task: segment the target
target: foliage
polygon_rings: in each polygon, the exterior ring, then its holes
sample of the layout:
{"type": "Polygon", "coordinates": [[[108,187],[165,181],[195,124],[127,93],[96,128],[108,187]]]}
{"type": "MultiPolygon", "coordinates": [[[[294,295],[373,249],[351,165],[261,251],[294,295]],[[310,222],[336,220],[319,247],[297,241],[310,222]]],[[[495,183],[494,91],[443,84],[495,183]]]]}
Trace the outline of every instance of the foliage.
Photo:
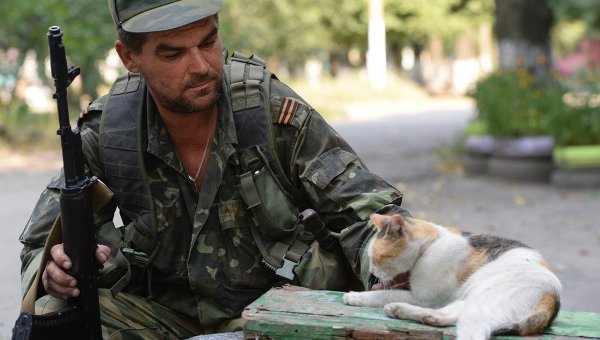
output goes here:
{"type": "MultiPolygon", "coordinates": [[[[291,0],[287,1],[267,0],[247,1],[223,0],[223,8],[220,15],[222,36],[227,47],[288,63],[292,69],[300,65],[309,57],[317,55],[326,60],[326,52],[345,54],[349,49],[358,47],[363,53],[367,47],[368,17],[368,1],[308,0],[291,0]]],[[[38,61],[42,64],[47,55],[46,31],[50,25],[60,25],[65,33],[64,41],[71,64],[82,67],[83,92],[95,97],[97,88],[102,82],[96,62],[103,59],[111,48],[115,38],[115,30],[105,1],[83,0],[68,2],[57,0],[23,0],[15,2],[7,1],[0,2],[0,11],[3,15],[0,31],[0,50],[15,46],[23,57],[28,50],[36,50],[38,61]]],[[[473,21],[486,14],[489,18],[493,8],[493,0],[468,1],[462,0],[439,0],[408,2],[401,0],[386,0],[385,5],[388,39],[390,44],[414,41],[422,44],[431,36],[450,37],[472,25],[473,21]]],[[[40,67],[41,79],[48,80],[40,67]]]]}
{"type": "MultiPolygon", "coordinates": [[[[265,58],[284,60],[293,67],[316,53],[327,52],[345,53],[352,48],[359,48],[363,53],[367,48],[368,16],[368,1],[310,0],[292,0],[286,1],[268,0],[246,1],[224,0],[220,17],[222,38],[229,48],[257,54],[265,58]]],[[[423,46],[432,35],[448,41],[484,20],[490,21],[493,13],[493,0],[441,0],[419,1],[385,0],[385,15],[387,39],[389,45],[415,44],[423,46]]]]}
{"type": "Polygon", "coordinates": [[[585,22],[590,34],[600,34],[600,8],[598,0],[579,0],[575,1],[553,0],[549,0],[549,3],[555,14],[558,18],[564,20],[581,21],[585,22]]]}
{"type": "Polygon", "coordinates": [[[600,35],[600,2],[597,0],[581,0],[575,1],[553,0],[549,0],[549,3],[552,8],[557,19],[557,23],[552,31],[553,45],[558,52],[563,55],[575,51],[579,46],[579,42],[583,36],[596,36],[600,35]]]}
{"type": "Polygon", "coordinates": [[[481,119],[474,119],[469,121],[465,127],[464,134],[465,137],[478,136],[482,136],[489,135],[489,129],[486,122],[481,119]]]}
{"type": "Polygon", "coordinates": [[[294,0],[284,1],[268,0],[248,1],[224,0],[220,18],[220,29],[223,40],[227,47],[249,54],[254,53],[262,57],[284,63],[293,71],[309,58],[319,56],[322,62],[327,63],[327,53],[344,53],[355,46],[364,51],[366,47],[368,26],[368,1],[307,0],[294,0]]]}
{"type": "MultiPolygon", "coordinates": [[[[51,25],[60,25],[65,35],[63,40],[67,48],[67,54],[72,64],[79,66],[82,70],[83,92],[95,96],[97,87],[101,82],[96,62],[100,59],[104,58],[114,42],[115,30],[105,1],[89,0],[81,0],[68,2],[57,0],[23,0],[19,1],[0,1],[0,13],[3,13],[2,24],[0,28],[0,49],[11,47],[17,48],[23,58],[27,51],[33,50],[37,52],[38,64],[43,65],[48,53],[48,46],[46,34],[51,25]]],[[[43,73],[44,68],[39,68],[41,74],[41,79],[49,80],[43,73]]]]}
{"type": "Polygon", "coordinates": [[[496,137],[515,137],[537,135],[549,135],[553,137],[556,146],[573,145],[600,144],[600,79],[597,73],[590,72],[581,74],[575,79],[562,79],[555,71],[535,77],[524,69],[513,71],[498,71],[479,81],[471,95],[475,99],[478,110],[477,123],[471,127],[470,133],[485,131],[496,137]]]}
{"type": "Polygon", "coordinates": [[[438,37],[447,42],[451,41],[463,33],[482,22],[489,22],[493,19],[494,5],[494,0],[464,0],[460,1],[451,0],[408,1],[400,0],[386,1],[386,23],[388,35],[393,40],[424,46],[430,37],[438,37]]]}
{"type": "Polygon", "coordinates": [[[511,70],[497,71],[489,75],[478,82],[474,90],[470,95],[475,99],[478,110],[478,119],[485,123],[490,134],[497,137],[517,137],[531,135],[544,135],[548,133],[548,117],[564,109],[562,98],[565,93],[564,87],[555,79],[556,73],[541,74],[535,77],[524,68],[513,71],[511,70]]]}
{"type": "Polygon", "coordinates": [[[549,118],[548,125],[549,131],[554,138],[556,144],[560,146],[600,144],[600,76],[596,73],[590,71],[586,71],[579,74],[573,79],[566,82],[569,91],[565,96],[565,110],[562,112],[555,112],[549,118]]]}
{"type": "Polygon", "coordinates": [[[38,114],[34,114],[30,112],[25,104],[14,99],[6,105],[0,106],[0,147],[4,144],[9,145],[12,147],[25,148],[33,146],[54,147],[58,147],[60,143],[55,131],[58,126],[58,121],[55,115],[38,114]]]}

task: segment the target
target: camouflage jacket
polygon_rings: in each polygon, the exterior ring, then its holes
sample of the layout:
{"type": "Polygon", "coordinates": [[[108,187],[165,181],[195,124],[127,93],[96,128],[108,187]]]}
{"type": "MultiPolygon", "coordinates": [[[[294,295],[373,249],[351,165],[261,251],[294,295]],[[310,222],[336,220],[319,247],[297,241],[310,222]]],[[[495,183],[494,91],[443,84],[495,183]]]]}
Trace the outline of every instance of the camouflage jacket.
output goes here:
{"type": "MultiPolygon", "coordinates": [[[[239,163],[233,145],[238,139],[224,82],[218,102],[219,116],[206,174],[201,192],[197,193],[181,164],[149,92],[142,108],[147,114],[145,129],[146,174],[150,180],[160,182],[161,191],[151,192],[157,211],[158,241],[161,245],[152,262],[151,285],[153,299],[165,306],[199,320],[200,324],[211,324],[221,320],[239,316],[244,307],[272,287],[281,283],[282,279],[261,263],[262,257],[253,240],[249,226],[253,223],[236,187],[239,163]]],[[[273,122],[292,136],[292,143],[287,143],[282,163],[286,166],[290,181],[307,202],[319,213],[328,229],[339,234],[345,260],[364,285],[368,285],[368,261],[364,261],[366,245],[373,232],[367,218],[374,212],[387,213],[404,212],[400,207],[402,194],[376,175],[370,172],[353,150],[343,139],[311,106],[280,81],[272,80],[270,98],[273,122]],[[292,111],[283,103],[291,101],[295,104],[292,111]]],[[[64,180],[61,172],[49,184],[42,194],[20,238],[24,246],[21,253],[22,273],[32,270],[34,259],[40,252],[53,221],[59,212],[59,187],[64,180]]],[[[96,101],[88,108],[88,112],[80,121],[84,153],[89,174],[103,180],[105,167],[99,154],[99,128],[102,112],[101,101],[96,101]]],[[[124,220],[125,226],[114,226],[113,219],[117,207],[114,201],[95,214],[100,242],[110,244],[115,250],[123,246],[123,235],[133,221],[124,220]]],[[[343,289],[341,281],[353,279],[332,275],[323,285],[310,288],[343,289]]],[[[125,289],[132,292],[144,292],[148,283],[133,280],[125,289]]],[[[309,266],[304,270],[320,270],[309,266]]]]}

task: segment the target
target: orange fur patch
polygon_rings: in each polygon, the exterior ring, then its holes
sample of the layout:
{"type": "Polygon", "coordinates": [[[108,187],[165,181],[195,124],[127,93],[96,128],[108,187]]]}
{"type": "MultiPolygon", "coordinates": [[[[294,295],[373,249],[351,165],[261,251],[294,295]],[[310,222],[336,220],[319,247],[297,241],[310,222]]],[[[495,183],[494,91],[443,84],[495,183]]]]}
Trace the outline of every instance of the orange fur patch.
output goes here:
{"type": "Polygon", "coordinates": [[[553,270],[551,266],[545,259],[541,259],[540,262],[541,265],[549,270],[549,271],[553,272],[553,270]]]}
{"type": "Polygon", "coordinates": [[[549,293],[544,294],[535,307],[533,313],[520,323],[519,332],[520,335],[532,335],[541,333],[553,320],[556,316],[558,312],[559,304],[558,298],[555,294],[549,293]]]}
{"type": "MultiPolygon", "coordinates": [[[[392,228],[398,228],[398,221],[394,221],[394,218],[400,218],[400,215],[390,216],[374,214],[369,217],[376,227],[378,231],[382,230],[384,226],[389,222],[386,237],[382,238],[374,238],[371,250],[371,260],[378,266],[383,266],[390,261],[395,261],[401,254],[405,252],[409,242],[401,233],[400,229],[394,232],[392,228]]],[[[403,226],[401,228],[406,235],[411,239],[417,239],[425,241],[430,241],[436,239],[439,235],[439,231],[430,223],[426,221],[417,219],[407,218],[402,222],[403,226]]]]}
{"type": "Polygon", "coordinates": [[[454,234],[461,235],[462,235],[462,233],[461,229],[460,229],[456,227],[446,227],[446,229],[450,232],[454,234]]]}
{"type": "Polygon", "coordinates": [[[475,271],[488,262],[488,256],[484,250],[471,249],[468,257],[462,268],[457,275],[457,280],[460,286],[475,272],[475,271]]]}
{"type": "Polygon", "coordinates": [[[376,230],[380,231],[382,229],[386,222],[390,217],[385,215],[376,214],[372,214],[370,217],[371,222],[373,223],[376,229],[376,230]]]}
{"type": "Polygon", "coordinates": [[[384,266],[390,261],[395,261],[397,257],[405,251],[408,245],[406,240],[403,238],[393,240],[375,239],[372,246],[371,251],[371,258],[374,263],[378,266],[384,266]]]}
{"type": "Polygon", "coordinates": [[[407,224],[406,231],[411,237],[413,239],[419,239],[427,241],[433,240],[439,237],[439,230],[435,228],[432,224],[426,221],[418,219],[410,219],[407,224]]]}

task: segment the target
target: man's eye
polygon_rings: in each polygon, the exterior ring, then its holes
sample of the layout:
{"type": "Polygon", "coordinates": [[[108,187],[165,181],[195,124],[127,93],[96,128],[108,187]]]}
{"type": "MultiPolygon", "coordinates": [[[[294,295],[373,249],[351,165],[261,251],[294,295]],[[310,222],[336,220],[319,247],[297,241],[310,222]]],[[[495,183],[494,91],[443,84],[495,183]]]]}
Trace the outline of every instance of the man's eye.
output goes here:
{"type": "Polygon", "coordinates": [[[211,39],[211,40],[204,42],[199,46],[201,47],[211,47],[216,41],[216,39],[211,39]]]}
{"type": "Polygon", "coordinates": [[[180,53],[173,53],[171,54],[163,54],[162,57],[163,58],[167,60],[173,60],[177,59],[180,55],[180,53]]]}

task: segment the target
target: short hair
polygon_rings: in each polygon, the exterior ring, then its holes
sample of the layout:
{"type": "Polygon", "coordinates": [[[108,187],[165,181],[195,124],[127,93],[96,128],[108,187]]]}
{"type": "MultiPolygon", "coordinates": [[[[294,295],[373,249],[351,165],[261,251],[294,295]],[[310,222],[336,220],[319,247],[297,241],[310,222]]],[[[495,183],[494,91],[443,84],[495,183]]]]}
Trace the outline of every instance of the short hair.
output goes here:
{"type": "Polygon", "coordinates": [[[140,54],[142,50],[143,45],[146,40],[146,33],[135,33],[126,31],[122,28],[118,28],[117,35],[118,33],[118,39],[126,46],[132,50],[134,54],[140,54]]]}

